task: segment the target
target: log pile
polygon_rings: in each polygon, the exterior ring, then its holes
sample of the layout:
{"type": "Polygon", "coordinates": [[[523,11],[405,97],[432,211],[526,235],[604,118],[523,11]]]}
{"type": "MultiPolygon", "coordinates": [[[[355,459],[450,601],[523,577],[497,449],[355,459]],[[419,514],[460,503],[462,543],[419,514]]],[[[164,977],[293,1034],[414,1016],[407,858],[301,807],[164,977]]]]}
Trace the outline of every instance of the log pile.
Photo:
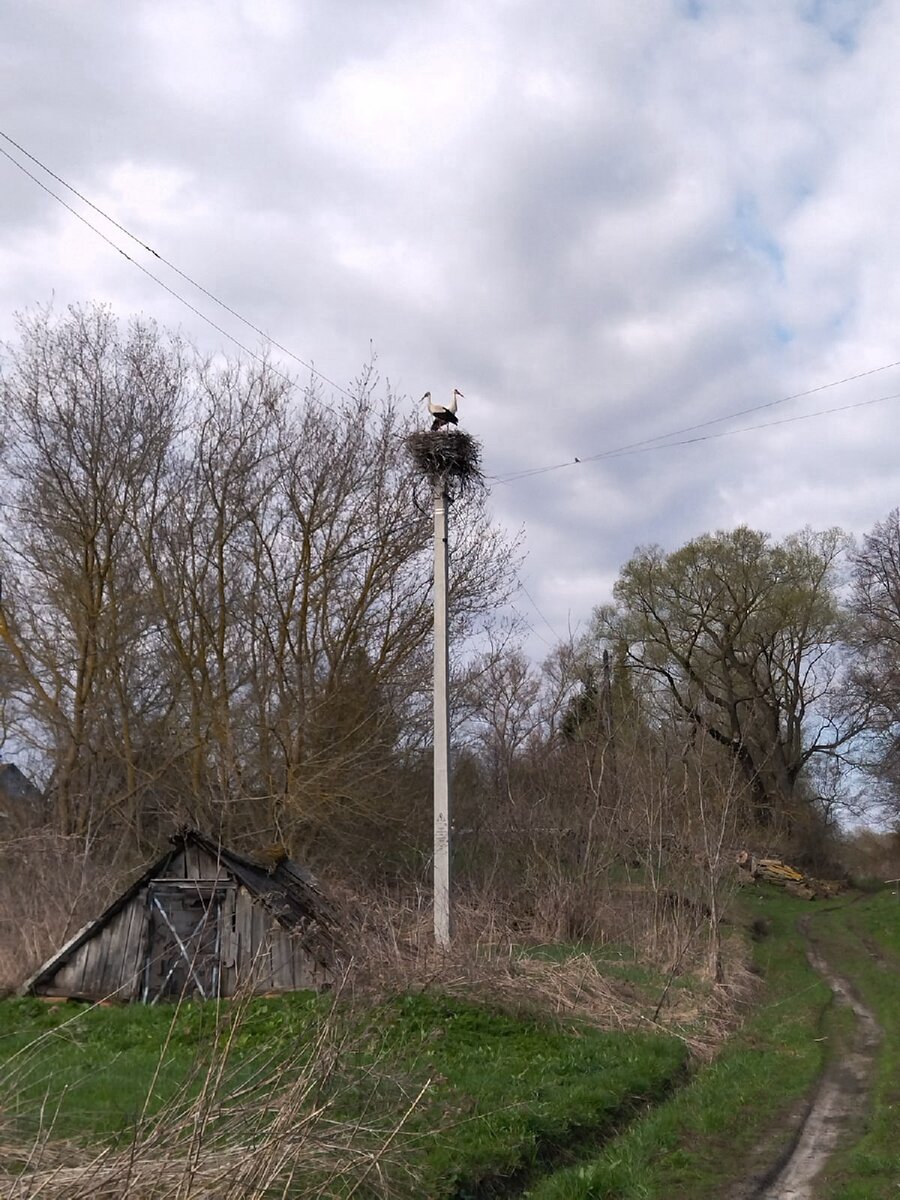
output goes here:
{"type": "Polygon", "coordinates": [[[741,875],[747,883],[761,881],[783,887],[791,894],[807,900],[829,898],[837,894],[841,889],[839,882],[820,880],[809,876],[778,859],[769,857],[759,858],[744,849],[737,856],[736,862],[741,875]]]}

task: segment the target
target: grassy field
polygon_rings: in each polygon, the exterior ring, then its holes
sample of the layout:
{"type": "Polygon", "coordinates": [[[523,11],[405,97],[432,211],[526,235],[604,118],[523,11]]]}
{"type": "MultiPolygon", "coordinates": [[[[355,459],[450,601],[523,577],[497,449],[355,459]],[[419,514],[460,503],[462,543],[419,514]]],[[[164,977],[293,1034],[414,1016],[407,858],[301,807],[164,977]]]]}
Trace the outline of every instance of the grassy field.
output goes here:
{"type": "MultiPolygon", "coordinates": [[[[900,1110],[900,898],[889,893],[813,905],[761,887],[739,897],[733,921],[757,937],[750,943],[761,989],[743,1022],[711,1062],[689,1064],[684,1039],[659,1032],[604,1032],[583,1023],[563,1023],[430,992],[399,996],[372,1008],[305,993],[239,1005],[187,1004],[178,1010],[140,1007],[91,1008],[18,999],[0,1002],[0,1182],[35,1168],[25,1160],[30,1146],[112,1146],[111,1155],[162,1156],[177,1163],[262,1154],[271,1143],[277,1195],[457,1198],[524,1195],[536,1200],[708,1200],[725,1194],[731,1181],[763,1170],[791,1140],[793,1122],[829,1055],[838,1054],[853,1017],[830,1003],[830,991],[808,965],[797,920],[808,916],[817,942],[876,1013],[885,1031],[871,1111],[858,1142],[835,1157],[822,1184],[826,1200],[877,1200],[898,1194],[897,1114],[900,1110]]],[[[639,962],[627,948],[544,947],[522,953],[558,961],[584,954],[653,1000],[667,977],[639,962]]],[[[672,991],[699,995],[704,985],[688,977],[675,980],[672,991]]],[[[81,1197],[70,1185],[50,1188],[43,1180],[41,1197],[81,1197]]],[[[196,1194],[256,1195],[245,1181],[234,1189],[196,1194]]],[[[103,1195],[165,1195],[132,1187],[103,1195]]]]}
{"type": "Polygon", "coordinates": [[[880,1020],[884,1033],[872,1103],[860,1137],[835,1157],[819,1183],[826,1200],[887,1200],[900,1186],[900,1153],[897,1148],[900,1090],[900,897],[886,892],[813,906],[771,889],[761,889],[740,899],[743,919],[769,931],[754,948],[755,965],[765,980],[765,993],[747,1022],[709,1066],[699,1069],[689,1083],[605,1145],[596,1157],[547,1176],[526,1194],[534,1200],[681,1200],[720,1197],[735,1180],[752,1176],[774,1162],[790,1140],[796,1112],[830,1056],[838,1055],[854,1020],[848,1010],[831,1006],[827,989],[806,962],[797,926],[801,917],[811,918],[816,941],[880,1020]]]}
{"type": "Polygon", "coordinates": [[[829,991],[807,964],[795,922],[804,905],[776,891],[759,891],[741,899],[744,919],[765,923],[768,933],[754,948],[756,968],[765,978],[765,990],[754,1012],[712,1063],[699,1069],[689,1083],[605,1145],[596,1157],[549,1176],[526,1194],[536,1200],[686,1200],[722,1196],[723,1189],[752,1158],[754,1150],[763,1140],[775,1151],[786,1136],[783,1118],[810,1089],[822,1066],[826,1043],[822,1041],[828,1014],[829,991]]]}
{"type": "MultiPolygon", "coordinates": [[[[654,1034],[613,1034],[512,1015],[437,995],[402,996],[361,1013],[308,994],[250,1002],[232,1028],[227,1006],[185,1004],[175,1018],[163,1008],[126,1007],[77,1010],[30,1000],[11,1000],[0,1005],[0,1057],[7,1143],[12,1130],[25,1148],[51,1124],[54,1138],[117,1137],[120,1146],[134,1139],[136,1126],[167,1118],[188,1128],[195,1122],[198,1096],[210,1110],[237,1094],[258,1105],[262,1094],[291,1088],[291,1074],[313,1076],[306,1107],[323,1109],[329,1124],[367,1132],[375,1146],[402,1125],[390,1164],[382,1163],[362,1194],[465,1197],[489,1193],[489,1185],[510,1175],[524,1175],[587,1132],[600,1137],[629,1119],[640,1104],[663,1097],[683,1072],[687,1052],[679,1040],[654,1034]],[[313,1046],[318,1054],[311,1072],[306,1051],[313,1046]]],[[[330,1194],[349,1194],[356,1181],[352,1174],[330,1194]]],[[[313,1185],[309,1178],[294,1189],[297,1195],[313,1185]]]]}

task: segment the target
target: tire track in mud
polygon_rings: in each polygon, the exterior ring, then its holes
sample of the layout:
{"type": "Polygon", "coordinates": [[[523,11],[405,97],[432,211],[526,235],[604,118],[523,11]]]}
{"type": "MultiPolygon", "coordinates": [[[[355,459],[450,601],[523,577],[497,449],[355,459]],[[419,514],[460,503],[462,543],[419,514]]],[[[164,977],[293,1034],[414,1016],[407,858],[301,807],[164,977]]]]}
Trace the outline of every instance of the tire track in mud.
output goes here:
{"type": "Polygon", "coordinates": [[[850,984],[838,973],[810,934],[809,919],[805,917],[800,926],[807,943],[806,953],[811,964],[831,988],[836,1004],[851,1008],[856,1019],[855,1031],[836,1058],[826,1067],[787,1155],[769,1174],[768,1178],[750,1194],[749,1200],[813,1200],[815,1183],[833,1153],[858,1126],[867,1105],[882,1033],[874,1014],[856,997],[850,984]]]}

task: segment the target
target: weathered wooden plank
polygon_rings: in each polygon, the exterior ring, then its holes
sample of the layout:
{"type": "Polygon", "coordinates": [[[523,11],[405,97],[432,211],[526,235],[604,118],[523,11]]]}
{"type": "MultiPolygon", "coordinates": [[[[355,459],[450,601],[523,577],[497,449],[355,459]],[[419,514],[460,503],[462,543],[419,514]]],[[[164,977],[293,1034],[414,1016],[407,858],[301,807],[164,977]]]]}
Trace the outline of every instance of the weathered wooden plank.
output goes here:
{"type": "Polygon", "coordinates": [[[99,959],[96,969],[97,988],[104,997],[118,994],[122,983],[122,969],[131,915],[131,904],[127,906],[113,917],[99,936],[102,943],[102,955],[99,959]]]}
{"type": "Polygon", "coordinates": [[[141,891],[142,899],[140,909],[140,919],[141,933],[138,963],[137,965],[138,973],[135,983],[135,995],[138,999],[143,997],[148,965],[151,951],[151,939],[152,933],[149,906],[149,887],[141,891]]]}
{"type": "Polygon", "coordinates": [[[263,939],[264,929],[260,919],[259,906],[251,903],[249,915],[249,942],[248,946],[252,967],[253,991],[265,990],[263,980],[265,971],[267,954],[263,939]]]}
{"type": "Polygon", "coordinates": [[[312,979],[312,972],[313,962],[310,956],[301,945],[299,937],[295,936],[293,940],[293,965],[295,990],[307,989],[313,986],[312,979]]]}
{"type": "Polygon", "coordinates": [[[185,860],[186,856],[186,850],[181,850],[173,856],[166,869],[165,873],[166,877],[181,878],[187,878],[187,869],[185,860]]]}
{"type": "Polygon", "coordinates": [[[130,905],[113,916],[106,926],[98,933],[95,939],[98,943],[99,955],[94,969],[95,975],[95,986],[99,995],[108,996],[117,993],[121,984],[121,971],[130,916],[130,905]]]}
{"type": "Polygon", "coordinates": [[[197,879],[214,880],[220,877],[222,873],[221,864],[214,858],[209,855],[199,847],[193,847],[192,877],[197,879]]]}
{"type": "Polygon", "coordinates": [[[105,946],[103,939],[103,931],[101,931],[86,943],[84,949],[85,953],[82,971],[82,994],[101,999],[100,985],[97,969],[103,957],[105,946]]]}
{"type": "Polygon", "coordinates": [[[284,963],[283,971],[284,973],[284,990],[289,991],[295,990],[294,970],[295,948],[293,943],[293,939],[288,931],[283,930],[280,935],[283,947],[284,963]]]}
{"type": "Polygon", "coordinates": [[[186,873],[187,877],[196,879],[201,877],[201,870],[200,861],[201,853],[198,847],[192,845],[187,848],[186,855],[186,873]]]}
{"type": "Polygon", "coordinates": [[[146,903],[146,895],[143,891],[136,894],[128,908],[129,918],[123,939],[122,957],[118,992],[121,999],[136,999],[140,993],[141,972],[145,939],[146,903]]]}
{"type": "Polygon", "coordinates": [[[238,954],[236,908],[236,889],[232,886],[228,886],[224,893],[220,911],[220,928],[221,942],[220,965],[220,983],[219,994],[223,996],[233,995],[236,986],[238,954]]]}
{"type": "Polygon", "coordinates": [[[269,938],[270,926],[268,915],[262,905],[257,903],[252,905],[251,914],[251,937],[252,941],[256,983],[255,990],[260,991],[267,991],[272,989],[272,972],[271,943],[269,938]]]}
{"type": "Polygon", "coordinates": [[[270,926],[265,935],[266,943],[268,950],[269,972],[269,990],[283,990],[280,983],[281,965],[282,958],[281,951],[281,941],[277,926],[270,926]]]}
{"type": "MultiPolygon", "coordinates": [[[[119,963],[114,961],[113,954],[119,943],[119,934],[123,915],[120,911],[94,939],[97,945],[97,954],[93,969],[95,994],[102,998],[108,997],[110,991],[111,975],[118,974],[119,963]]],[[[113,984],[112,991],[116,990],[117,984],[113,984]]]]}
{"type": "Polygon", "coordinates": [[[236,903],[236,970],[239,988],[252,986],[253,965],[252,918],[252,901],[245,887],[240,887],[237,892],[236,903]]]}
{"type": "Polygon", "coordinates": [[[230,881],[234,878],[229,871],[226,865],[220,859],[216,858],[213,862],[213,877],[222,882],[230,881]]]}
{"type": "MultiPolygon", "coordinates": [[[[78,994],[81,988],[85,955],[85,945],[74,952],[67,962],[62,965],[48,982],[48,986],[56,990],[71,990],[72,994],[78,994]]],[[[41,991],[47,990],[42,986],[41,991]]]]}
{"type": "Polygon", "coordinates": [[[152,1000],[158,993],[164,977],[163,964],[163,957],[167,941],[161,935],[160,917],[152,907],[152,891],[148,896],[148,932],[145,971],[145,983],[148,1000],[152,1000]]]}
{"type": "Polygon", "coordinates": [[[149,987],[153,972],[152,946],[153,932],[153,923],[150,908],[150,887],[148,886],[144,893],[143,918],[143,944],[141,953],[140,976],[138,983],[138,994],[143,1001],[149,998],[149,987]]]}
{"type": "Polygon", "coordinates": [[[123,911],[120,931],[118,937],[118,947],[116,960],[111,953],[107,965],[107,974],[114,986],[113,990],[116,998],[123,999],[131,993],[129,966],[132,960],[131,941],[136,901],[136,896],[123,911]]]}
{"type": "Polygon", "coordinates": [[[285,930],[287,942],[288,957],[288,968],[290,973],[291,985],[291,990],[297,990],[297,950],[294,937],[285,930]]]}
{"type": "Polygon", "coordinates": [[[78,975],[75,981],[78,991],[83,994],[88,990],[90,982],[89,975],[89,970],[91,958],[91,949],[93,938],[80,947],[77,958],[77,963],[78,975]]]}
{"type": "Polygon", "coordinates": [[[270,930],[272,971],[272,986],[274,990],[283,991],[292,991],[294,987],[293,978],[291,945],[289,936],[286,931],[276,925],[270,930]]]}
{"type": "Polygon", "coordinates": [[[90,984],[89,971],[91,956],[91,952],[92,940],[85,943],[83,947],[79,950],[77,957],[77,976],[72,980],[80,994],[86,994],[90,984]]]}
{"type": "Polygon", "coordinates": [[[310,989],[316,987],[315,976],[315,964],[313,958],[300,946],[298,938],[295,942],[294,973],[296,990],[310,989]]]}
{"type": "Polygon", "coordinates": [[[291,936],[291,954],[292,978],[294,990],[299,990],[309,986],[307,964],[307,956],[300,945],[297,936],[291,936]]]}

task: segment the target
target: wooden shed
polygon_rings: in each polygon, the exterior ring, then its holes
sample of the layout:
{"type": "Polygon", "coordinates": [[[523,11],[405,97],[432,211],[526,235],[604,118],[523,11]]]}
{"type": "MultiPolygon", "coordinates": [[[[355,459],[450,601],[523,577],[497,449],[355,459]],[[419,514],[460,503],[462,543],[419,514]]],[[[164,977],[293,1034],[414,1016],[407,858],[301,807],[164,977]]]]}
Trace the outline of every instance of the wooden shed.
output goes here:
{"type": "Polygon", "coordinates": [[[185,997],[204,999],[228,996],[248,990],[258,994],[322,987],[332,980],[337,923],[335,912],[309,873],[286,857],[267,865],[233,853],[197,831],[186,830],[172,838],[172,849],[155,863],[96,919],[86,926],[33,975],[19,991],[26,994],[94,1000],[107,999],[148,1002],[185,997]]]}

